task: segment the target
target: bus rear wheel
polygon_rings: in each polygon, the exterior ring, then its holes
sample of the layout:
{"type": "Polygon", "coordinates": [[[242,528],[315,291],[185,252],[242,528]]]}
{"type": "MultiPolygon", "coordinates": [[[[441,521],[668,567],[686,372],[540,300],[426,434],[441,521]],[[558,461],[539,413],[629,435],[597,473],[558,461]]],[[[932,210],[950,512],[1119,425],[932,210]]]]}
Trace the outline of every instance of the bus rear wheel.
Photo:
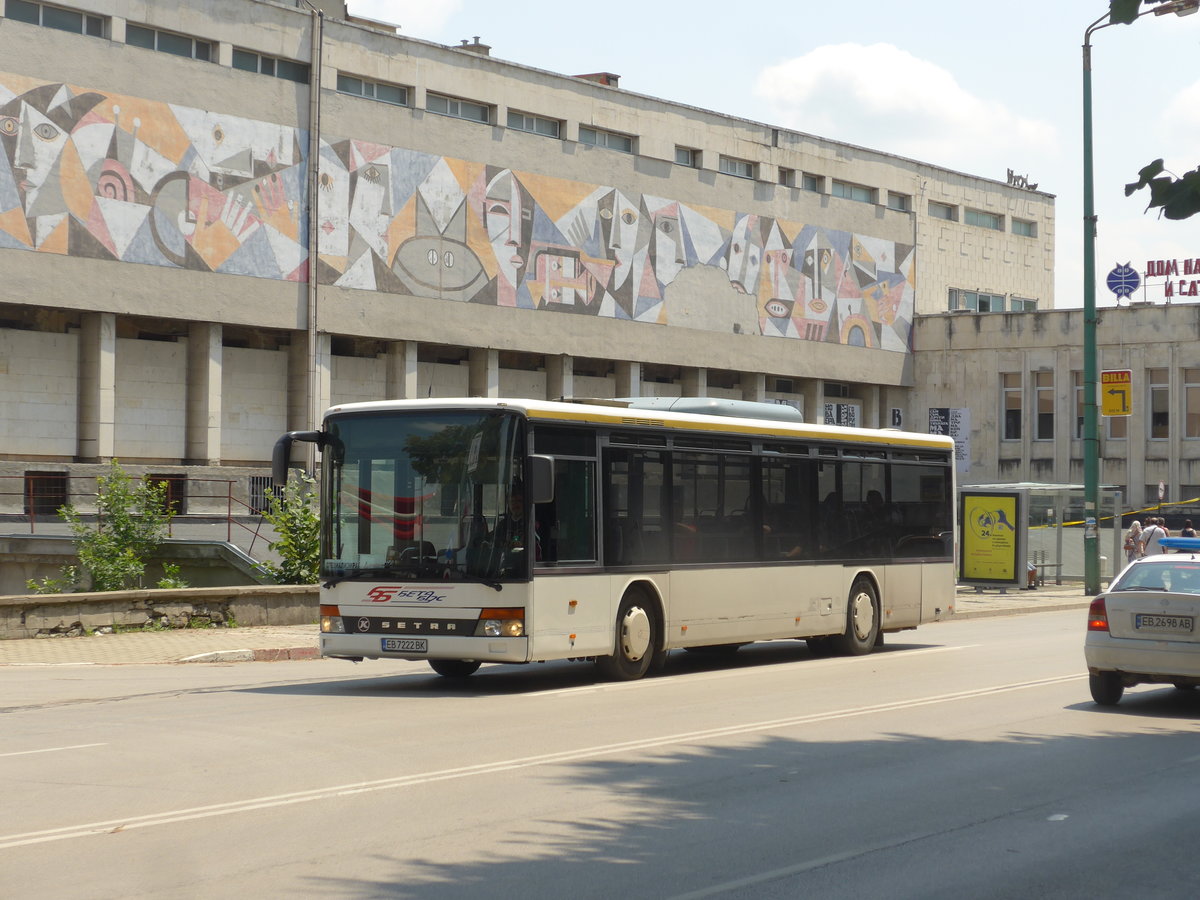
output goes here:
{"type": "Polygon", "coordinates": [[[873,585],[867,578],[860,577],[855,580],[850,591],[847,605],[845,630],[842,634],[831,637],[830,640],[835,652],[845,655],[864,655],[871,652],[875,644],[880,629],[879,604],[873,585]]]}
{"type": "Polygon", "coordinates": [[[432,669],[441,676],[454,679],[462,679],[468,677],[480,668],[481,662],[472,660],[458,660],[432,659],[428,661],[432,669]]]}
{"type": "Polygon", "coordinates": [[[658,642],[658,624],[656,611],[642,594],[630,592],[622,599],[616,619],[615,632],[615,651],[613,655],[599,658],[596,664],[601,676],[609,680],[628,681],[642,678],[650,668],[658,642]]]}

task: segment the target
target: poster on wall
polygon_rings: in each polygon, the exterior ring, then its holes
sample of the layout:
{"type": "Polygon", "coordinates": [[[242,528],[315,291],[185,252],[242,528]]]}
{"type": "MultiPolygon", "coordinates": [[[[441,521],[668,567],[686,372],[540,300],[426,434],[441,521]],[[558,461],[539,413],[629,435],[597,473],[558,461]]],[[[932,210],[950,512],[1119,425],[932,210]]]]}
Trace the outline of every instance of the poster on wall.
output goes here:
{"type": "Polygon", "coordinates": [[[1025,503],[1021,492],[972,491],[965,489],[959,494],[960,541],[959,578],[960,583],[996,586],[1023,585],[1026,574],[1023,560],[1025,503]]]}
{"type": "Polygon", "coordinates": [[[848,427],[859,427],[861,423],[861,412],[859,404],[843,403],[824,403],[824,424],[848,427]]]}
{"type": "Polygon", "coordinates": [[[956,470],[959,475],[967,474],[970,466],[970,408],[950,408],[942,407],[940,408],[928,408],[928,433],[950,436],[954,440],[955,448],[956,470]]]}

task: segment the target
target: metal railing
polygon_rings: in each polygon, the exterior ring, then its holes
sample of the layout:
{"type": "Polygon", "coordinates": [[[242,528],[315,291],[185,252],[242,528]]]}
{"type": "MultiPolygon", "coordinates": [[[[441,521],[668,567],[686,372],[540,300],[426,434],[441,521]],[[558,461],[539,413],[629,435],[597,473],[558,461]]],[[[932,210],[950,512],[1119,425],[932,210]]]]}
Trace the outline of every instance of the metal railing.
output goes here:
{"type": "MultiPolygon", "coordinates": [[[[197,536],[201,531],[208,540],[224,531],[224,540],[251,555],[260,539],[267,544],[272,538],[266,533],[271,531],[262,514],[263,493],[257,484],[248,489],[239,488],[240,481],[229,479],[195,478],[190,477],[175,479],[175,488],[167,501],[185,510],[174,515],[168,524],[168,536],[197,536]]],[[[64,472],[28,472],[23,475],[0,475],[0,528],[6,523],[28,528],[29,534],[62,534],[69,530],[58,511],[64,505],[71,505],[84,521],[103,521],[97,506],[97,475],[74,475],[64,472]]]]}

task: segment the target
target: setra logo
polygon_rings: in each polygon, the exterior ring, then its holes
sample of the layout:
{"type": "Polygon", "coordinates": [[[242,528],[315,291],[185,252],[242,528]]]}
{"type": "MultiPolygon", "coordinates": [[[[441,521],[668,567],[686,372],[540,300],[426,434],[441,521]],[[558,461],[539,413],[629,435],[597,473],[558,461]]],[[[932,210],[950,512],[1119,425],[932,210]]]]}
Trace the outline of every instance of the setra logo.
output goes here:
{"type": "Polygon", "coordinates": [[[387,602],[393,598],[398,592],[404,590],[403,586],[397,585],[379,585],[370,589],[366,595],[366,599],[375,603],[382,603],[387,602]]]}
{"type": "Polygon", "coordinates": [[[399,585],[377,585],[369,590],[365,596],[368,601],[376,603],[386,603],[393,599],[421,603],[428,603],[439,602],[445,599],[445,595],[429,589],[412,589],[399,585]]]}

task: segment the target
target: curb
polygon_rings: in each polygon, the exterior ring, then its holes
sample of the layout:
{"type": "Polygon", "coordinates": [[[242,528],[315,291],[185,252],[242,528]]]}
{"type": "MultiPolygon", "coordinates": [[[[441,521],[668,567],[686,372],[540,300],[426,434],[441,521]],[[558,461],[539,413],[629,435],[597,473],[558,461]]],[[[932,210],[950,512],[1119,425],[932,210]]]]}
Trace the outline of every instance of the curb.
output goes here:
{"type": "Polygon", "coordinates": [[[315,647],[296,647],[294,648],[249,649],[214,651],[182,658],[177,662],[186,663],[224,663],[233,662],[319,659],[319,650],[315,647]]]}
{"type": "Polygon", "coordinates": [[[947,620],[1008,616],[1034,613],[1053,612],[1089,608],[1091,600],[1089,600],[1052,604],[1043,606],[1011,608],[969,610],[961,611],[956,610],[947,620]]]}

